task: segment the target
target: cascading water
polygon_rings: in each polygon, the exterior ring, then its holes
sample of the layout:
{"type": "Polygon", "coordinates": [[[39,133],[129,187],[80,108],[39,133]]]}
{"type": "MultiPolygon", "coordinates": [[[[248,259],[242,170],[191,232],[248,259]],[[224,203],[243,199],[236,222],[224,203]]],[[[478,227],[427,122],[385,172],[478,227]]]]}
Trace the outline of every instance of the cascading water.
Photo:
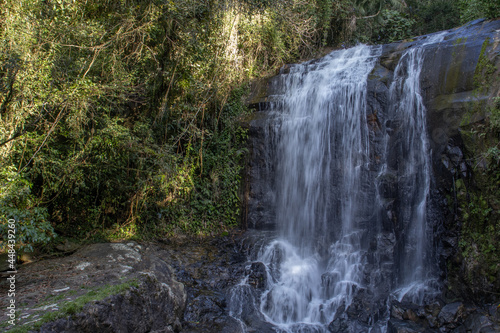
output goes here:
{"type": "MultiPolygon", "coordinates": [[[[427,230],[427,217],[428,201],[431,178],[431,166],[428,137],[426,133],[426,111],[421,93],[420,78],[424,57],[424,46],[441,42],[444,37],[444,32],[429,37],[420,47],[412,48],[405,52],[394,71],[394,80],[390,88],[390,115],[404,131],[404,135],[396,145],[391,145],[392,149],[397,148],[400,155],[395,170],[400,176],[398,197],[401,202],[398,219],[402,227],[402,234],[397,238],[401,239],[399,247],[396,251],[399,270],[396,283],[400,288],[396,293],[400,301],[405,297],[413,303],[422,304],[425,294],[434,292],[436,284],[432,264],[432,256],[429,246],[432,239],[432,233],[427,230]]],[[[382,167],[382,173],[387,172],[388,168],[387,164],[382,167]]]]}
{"type": "Polygon", "coordinates": [[[349,304],[353,287],[361,284],[364,248],[361,242],[363,231],[356,223],[359,207],[368,204],[362,188],[369,162],[368,141],[368,129],[366,123],[366,86],[367,78],[377,60],[380,49],[366,46],[358,47],[334,53],[317,63],[294,66],[288,75],[283,76],[283,85],[288,88],[282,102],[277,104],[281,117],[280,135],[277,145],[277,223],[280,237],[264,248],[259,258],[269,269],[270,276],[268,290],[262,295],[261,310],[269,321],[287,329],[298,330],[305,325],[315,325],[318,331],[333,318],[336,308],[343,302],[349,304]],[[333,223],[341,226],[336,232],[331,228],[333,223]]]}
{"type": "Polygon", "coordinates": [[[275,331],[290,332],[327,332],[327,325],[343,314],[360,295],[368,295],[382,310],[373,310],[365,324],[383,331],[388,298],[393,295],[399,300],[421,303],[424,295],[432,292],[433,282],[432,255],[428,249],[431,244],[426,224],[431,173],[425,114],[419,83],[424,54],[422,45],[439,42],[443,37],[438,35],[403,53],[387,94],[391,105],[383,116],[391,120],[377,126],[382,135],[382,151],[374,154],[369,146],[373,133],[368,124],[370,117],[376,117],[376,112],[369,114],[367,87],[369,75],[379,60],[381,47],[358,46],[351,49],[336,51],[318,61],[292,66],[287,74],[280,75],[278,81],[284,92],[269,110],[276,115],[268,137],[274,150],[274,181],[272,198],[275,202],[277,235],[259,248],[252,262],[264,264],[266,277],[266,287],[256,296],[251,296],[251,287],[245,279],[233,291],[231,314],[242,319],[243,307],[235,304],[250,296],[252,304],[259,303],[257,311],[263,320],[273,325],[275,331]],[[397,199],[391,199],[391,208],[398,200],[397,211],[383,222],[387,206],[381,188],[389,179],[396,179],[397,199]],[[387,224],[398,226],[389,231],[387,224]]]}

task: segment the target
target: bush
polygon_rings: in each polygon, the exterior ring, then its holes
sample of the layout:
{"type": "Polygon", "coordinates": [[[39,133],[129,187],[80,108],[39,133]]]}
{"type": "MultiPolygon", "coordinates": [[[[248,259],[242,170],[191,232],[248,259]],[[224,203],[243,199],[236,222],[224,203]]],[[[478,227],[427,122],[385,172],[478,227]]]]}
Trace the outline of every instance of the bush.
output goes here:
{"type": "Polygon", "coordinates": [[[4,249],[6,245],[8,224],[7,221],[11,219],[15,220],[15,239],[18,251],[32,251],[34,245],[46,244],[56,236],[52,227],[48,219],[47,209],[44,207],[40,207],[37,199],[31,192],[32,184],[17,173],[14,167],[10,166],[0,171],[0,219],[2,223],[0,226],[0,233],[3,237],[4,241],[1,245],[4,249]]]}
{"type": "Polygon", "coordinates": [[[458,3],[461,13],[460,18],[462,23],[466,23],[473,20],[480,18],[496,18],[500,17],[500,3],[495,0],[460,0],[458,3]]]}
{"type": "Polygon", "coordinates": [[[408,38],[412,36],[414,32],[412,29],[416,22],[403,13],[393,10],[384,10],[381,14],[383,22],[381,25],[375,28],[373,33],[372,40],[381,43],[389,43],[401,40],[408,38]]]}

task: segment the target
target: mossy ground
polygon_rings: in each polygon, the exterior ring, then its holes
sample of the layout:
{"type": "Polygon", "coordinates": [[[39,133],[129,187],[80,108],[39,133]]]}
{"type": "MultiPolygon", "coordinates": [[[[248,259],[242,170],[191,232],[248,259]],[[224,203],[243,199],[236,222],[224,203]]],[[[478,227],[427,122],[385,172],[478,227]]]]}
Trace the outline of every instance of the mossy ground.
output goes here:
{"type": "MultiPolygon", "coordinates": [[[[1,328],[13,333],[23,333],[38,329],[44,324],[55,320],[73,315],[81,311],[86,304],[104,299],[109,296],[123,293],[133,287],[138,287],[138,282],[135,278],[115,285],[104,285],[88,289],[82,285],[80,292],[73,290],[54,296],[48,296],[41,302],[37,304],[37,308],[28,315],[23,317],[14,327],[10,326],[6,321],[0,327],[1,328]],[[55,311],[45,310],[42,308],[52,304],[58,304],[55,311]]],[[[18,316],[22,314],[22,303],[20,308],[17,312],[18,316]]]]}

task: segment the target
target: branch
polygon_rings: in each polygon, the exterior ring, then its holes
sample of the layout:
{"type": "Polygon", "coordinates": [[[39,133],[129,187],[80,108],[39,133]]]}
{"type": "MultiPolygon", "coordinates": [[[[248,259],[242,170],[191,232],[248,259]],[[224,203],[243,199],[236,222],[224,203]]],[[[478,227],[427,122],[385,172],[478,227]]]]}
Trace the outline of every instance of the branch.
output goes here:
{"type": "Polygon", "coordinates": [[[379,15],[381,11],[380,9],[376,14],[368,16],[360,17],[356,17],[356,19],[366,19],[375,17],[379,15]]]}
{"type": "Polygon", "coordinates": [[[8,104],[9,104],[14,92],[14,83],[16,75],[17,75],[18,69],[16,68],[10,80],[11,81],[10,84],[9,91],[7,95],[2,103],[0,107],[0,115],[1,115],[6,112],[8,104]]]}
{"type": "MultiPolygon", "coordinates": [[[[23,135],[33,126],[38,123],[47,112],[47,111],[43,112],[42,112],[37,119],[36,119],[31,123],[26,126],[24,130],[20,131],[16,131],[12,137],[2,142],[0,142],[0,147],[7,144],[8,143],[13,140],[14,140],[23,135]]],[[[43,111],[45,108],[44,104],[42,107],[43,111]]]]}
{"type": "Polygon", "coordinates": [[[55,127],[59,121],[62,115],[62,112],[67,108],[63,108],[59,113],[56,118],[50,129],[44,139],[40,146],[38,148],[27,163],[26,163],[24,167],[19,170],[18,174],[20,174],[32,161],[41,149],[45,144],[47,140],[55,128],[55,127]]]}

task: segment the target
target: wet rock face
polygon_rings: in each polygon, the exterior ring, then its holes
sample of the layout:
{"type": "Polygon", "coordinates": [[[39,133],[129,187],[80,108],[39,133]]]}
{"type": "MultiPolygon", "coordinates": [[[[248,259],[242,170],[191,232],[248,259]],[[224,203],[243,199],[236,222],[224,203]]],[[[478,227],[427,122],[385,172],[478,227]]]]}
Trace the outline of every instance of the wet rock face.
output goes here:
{"type": "Polygon", "coordinates": [[[435,332],[451,332],[455,333],[478,332],[498,332],[500,329],[499,322],[494,316],[483,309],[471,305],[467,305],[461,302],[455,302],[447,304],[443,306],[439,301],[425,306],[417,306],[410,304],[405,304],[397,303],[392,305],[391,310],[391,318],[388,323],[387,332],[403,333],[424,332],[428,333],[435,332]]]}
{"type": "Polygon", "coordinates": [[[170,263],[173,268],[177,280],[184,285],[187,296],[185,311],[180,318],[183,333],[217,333],[221,332],[228,333],[243,333],[241,323],[230,316],[230,306],[231,288],[238,283],[245,275],[246,254],[242,248],[237,235],[232,236],[198,242],[194,240],[187,240],[180,243],[170,244],[163,249],[162,258],[170,263]]]}
{"type": "Polygon", "coordinates": [[[259,290],[263,290],[267,285],[267,277],[266,268],[264,264],[260,262],[253,262],[247,273],[248,279],[248,284],[259,290]]]}
{"type": "MultiPolygon", "coordinates": [[[[496,80],[485,89],[478,90],[475,83],[478,62],[482,56],[486,56],[500,69],[500,20],[494,21],[477,21],[460,28],[449,30],[440,44],[426,46],[424,50],[424,65],[420,77],[423,101],[427,111],[427,130],[433,171],[432,186],[429,194],[428,229],[434,236],[433,248],[437,250],[436,261],[440,271],[439,277],[446,287],[447,279],[447,264],[460,265],[456,260],[459,249],[460,224],[457,218],[459,210],[453,203],[453,191],[454,181],[459,178],[473,182],[473,167],[468,160],[461,128],[485,119],[478,115],[469,115],[471,103],[488,100],[500,91],[500,81],[496,80]]],[[[402,231],[398,221],[399,200],[398,196],[402,183],[397,171],[379,174],[384,147],[384,138],[389,137],[388,170],[397,170],[399,166],[407,162],[404,158],[404,152],[397,149],[404,136],[400,122],[390,111],[389,91],[397,64],[405,50],[425,40],[428,36],[421,36],[410,42],[393,43],[382,47],[382,55],[368,79],[368,99],[367,120],[370,142],[370,169],[373,173],[374,183],[383,204],[380,220],[381,228],[369,235],[365,284],[376,286],[381,294],[388,293],[395,285],[393,274],[399,255],[398,240],[402,231]]],[[[252,103],[256,109],[255,118],[248,121],[251,147],[253,151],[247,174],[248,188],[248,228],[263,230],[273,229],[275,220],[272,214],[274,203],[274,157],[269,154],[269,143],[275,142],[276,138],[269,138],[271,126],[279,127],[279,121],[272,112],[266,111],[273,101],[273,96],[280,93],[276,78],[272,78],[267,82],[260,83],[258,96],[254,94],[252,103]]],[[[473,296],[469,287],[464,286],[450,295],[446,290],[440,303],[417,308],[407,305],[401,305],[400,311],[391,308],[388,332],[465,332],[469,330],[473,332],[487,331],[492,327],[499,327],[493,315],[478,309],[474,311],[460,303],[449,303],[459,299],[471,300],[473,296]]],[[[381,314],[363,303],[367,299],[359,298],[354,300],[352,307],[329,324],[330,332],[355,331],[354,321],[362,327],[381,314]]],[[[364,295],[371,303],[380,301],[376,295],[364,295]]],[[[259,275],[259,266],[252,270],[254,277],[259,275]]],[[[254,283],[258,291],[258,284],[255,279],[254,283]]],[[[459,281],[466,281],[458,276],[459,281]]]]}
{"type": "Polygon", "coordinates": [[[263,111],[254,113],[253,118],[249,123],[249,147],[251,147],[250,157],[247,167],[247,187],[245,195],[246,200],[247,214],[245,218],[245,226],[252,229],[265,230],[269,230],[274,228],[274,202],[275,200],[273,195],[275,186],[274,173],[277,160],[269,153],[269,141],[272,141],[271,135],[273,135],[272,126],[276,126],[277,122],[269,122],[270,116],[268,112],[263,111]]]}
{"type": "Polygon", "coordinates": [[[425,332],[425,328],[421,327],[410,321],[404,321],[396,319],[391,319],[388,323],[388,328],[387,332],[390,333],[410,333],[425,332]]]}

